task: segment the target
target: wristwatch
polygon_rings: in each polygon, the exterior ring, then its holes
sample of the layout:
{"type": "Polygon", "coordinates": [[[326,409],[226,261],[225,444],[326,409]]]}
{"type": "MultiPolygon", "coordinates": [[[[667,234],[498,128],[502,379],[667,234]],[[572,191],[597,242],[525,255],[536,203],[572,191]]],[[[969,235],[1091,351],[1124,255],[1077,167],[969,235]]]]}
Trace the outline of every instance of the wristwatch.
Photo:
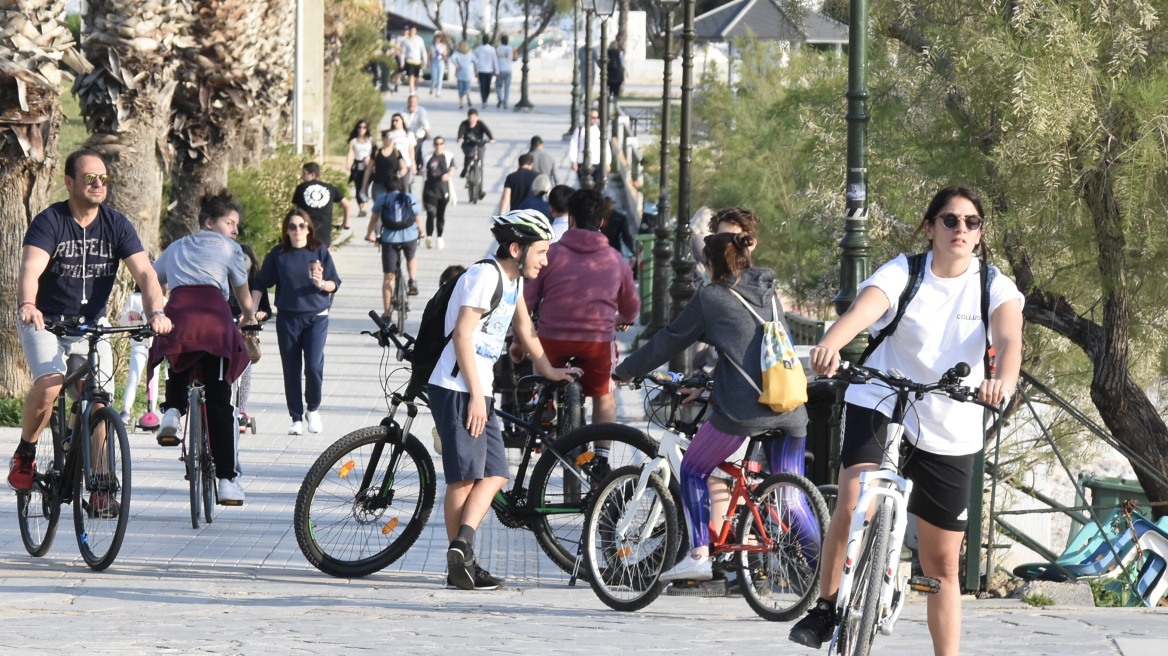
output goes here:
{"type": "Polygon", "coordinates": [[[158,317],[159,316],[164,317],[166,316],[164,311],[160,310],[156,310],[150,314],[150,318],[158,317]]]}

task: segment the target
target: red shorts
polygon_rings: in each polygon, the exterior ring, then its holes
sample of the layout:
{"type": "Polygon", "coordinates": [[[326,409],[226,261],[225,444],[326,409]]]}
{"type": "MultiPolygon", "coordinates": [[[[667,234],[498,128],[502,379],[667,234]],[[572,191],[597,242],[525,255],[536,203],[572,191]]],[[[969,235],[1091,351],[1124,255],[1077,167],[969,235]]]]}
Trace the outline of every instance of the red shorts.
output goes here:
{"type": "Polygon", "coordinates": [[[551,364],[556,367],[566,367],[568,358],[574,358],[573,365],[584,371],[580,381],[584,395],[588,397],[598,397],[612,392],[614,388],[611,378],[612,367],[617,363],[617,351],[616,342],[580,342],[540,338],[540,342],[551,364]]]}

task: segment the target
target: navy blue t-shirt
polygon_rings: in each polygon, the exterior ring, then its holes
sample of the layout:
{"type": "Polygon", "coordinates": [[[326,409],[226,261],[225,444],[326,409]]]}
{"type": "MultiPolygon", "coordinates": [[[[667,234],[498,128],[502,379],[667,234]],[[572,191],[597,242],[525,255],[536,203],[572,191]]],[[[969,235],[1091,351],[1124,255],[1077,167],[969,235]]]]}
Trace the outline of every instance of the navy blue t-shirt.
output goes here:
{"type": "Polygon", "coordinates": [[[323,280],[331,280],[339,287],[341,282],[328,248],[322,245],[314,249],[296,247],[285,253],[281,245],[277,245],[265,258],[260,270],[251,286],[252,290],[261,290],[276,286],[275,305],[280,312],[317,314],[329,309],[331,302],[331,294],[319,290],[311,280],[310,265],[313,260],[320,262],[323,269],[323,280]]]}
{"type": "Polygon", "coordinates": [[[26,232],[22,246],[32,246],[42,249],[50,255],[49,264],[40,277],[36,302],[38,310],[47,315],[84,316],[88,321],[104,315],[114,283],[119,262],[144,250],[133,225],[123,214],[103,205],[99,206],[97,218],[84,229],[74,220],[67,202],[63,201],[51,205],[35,217],[26,232]]]}

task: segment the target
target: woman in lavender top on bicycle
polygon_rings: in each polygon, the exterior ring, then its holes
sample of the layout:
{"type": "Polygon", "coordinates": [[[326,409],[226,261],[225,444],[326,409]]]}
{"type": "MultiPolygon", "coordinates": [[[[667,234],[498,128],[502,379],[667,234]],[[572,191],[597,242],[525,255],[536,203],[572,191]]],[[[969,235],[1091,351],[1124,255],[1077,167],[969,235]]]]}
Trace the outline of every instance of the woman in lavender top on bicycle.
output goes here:
{"type": "MultiPolygon", "coordinates": [[[[780,415],[758,402],[757,386],[761,386],[760,352],[764,330],[745,304],[765,320],[783,319],[782,308],[776,296],[773,270],[753,266],[750,251],[756,240],[746,233],[721,233],[706,237],[705,254],[714,283],[700,290],[677,318],[618,366],[613,375],[622,381],[648,373],[699,340],[714,345],[722,358],[730,358],[752,378],[753,384],[733,367],[719,368],[711,403],[712,413],[696,434],[681,463],[680,479],[683,505],[690,536],[691,556],[660,576],[660,581],[685,580],[708,580],[712,578],[712,560],[709,555],[710,531],[719,531],[727,513],[730,494],[726,482],[710,474],[738,450],[747,437],[778,429],[787,437],[768,441],[768,456],[773,471],[803,471],[807,416],[804,406],[780,415]]],[[[802,517],[812,518],[810,508],[805,508],[802,517]]],[[[740,208],[723,212],[744,212],[740,208]]]]}
{"type": "MultiPolygon", "coordinates": [[[[871,354],[866,366],[885,371],[895,368],[913,381],[934,382],[960,361],[971,365],[972,371],[962,384],[978,389],[978,400],[997,405],[1014,392],[1020,370],[1023,297],[1011,280],[995,270],[987,274],[989,322],[983,322],[981,268],[990,265],[984,240],[985,218],[978,194],[961,186],[940,189],[928,205],[920,227],[929,241],[920,287],[907,303],[899,325],[871,354]],[[987,341],[993,345],[996,365],[987,376],[984,363],[987,341]]],[[[982,409],[939,395],[927,395],[916,402],[905,418],[906,455],[902,457],[901,473],[914,482],[907,509],[917,517],[920,562],[925,575],[941,581],[940,593],[928,595],[928,623],[936,656],[957,655],[960,647],[960,587],[958,583],[959,552],[967,522],[974,455],[983,448],[982,409]]],[[[850,386],[847,392],[837,506],[824,540],[821,573],[821,599],[791,631],[790,640],[816,649],[832,637],[836,616],[835,601],[840,585],[852,511],[860,496],[859,474],[879,468],[895,395],[884,385],[877,383],[850,386]]],[[[909,260],[902,254],[881,267],[863,283],[850,309],[831,327],[811,353],[812,370],[821,375],[834,375],[840,361],[839,350],[866,328],[878,333],[896,317],[898,300],[910,281],[909,260]]]]}

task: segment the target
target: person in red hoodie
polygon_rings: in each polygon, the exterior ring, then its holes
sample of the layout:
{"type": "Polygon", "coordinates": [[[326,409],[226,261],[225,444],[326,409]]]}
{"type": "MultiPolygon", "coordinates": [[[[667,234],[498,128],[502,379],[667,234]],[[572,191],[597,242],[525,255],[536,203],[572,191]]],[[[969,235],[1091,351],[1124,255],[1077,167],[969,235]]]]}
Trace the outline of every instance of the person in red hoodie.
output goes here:
{"type": "MultiPolygon", "coordinates": [[[[600,230],[604,204],[602,193],[594,190],[576,190],[568,200],[570,227],[548,253],[548,264],[537,278],[528,282],[524,288],[525,301],[538,315],[537,334],[553,367],[565,367],[569,358],[575,358],[572,364],[585,371],[580,381],[585,395],[593,400],[592,423],[612,422],[616,420],[616,404],[610,372],[617,361],[615,334],[618,324],[632,324],[640,311],[640,300],[630,266],[600,230]]],[[[607,456],[598,447],[596,456],[607,456]]]]}

